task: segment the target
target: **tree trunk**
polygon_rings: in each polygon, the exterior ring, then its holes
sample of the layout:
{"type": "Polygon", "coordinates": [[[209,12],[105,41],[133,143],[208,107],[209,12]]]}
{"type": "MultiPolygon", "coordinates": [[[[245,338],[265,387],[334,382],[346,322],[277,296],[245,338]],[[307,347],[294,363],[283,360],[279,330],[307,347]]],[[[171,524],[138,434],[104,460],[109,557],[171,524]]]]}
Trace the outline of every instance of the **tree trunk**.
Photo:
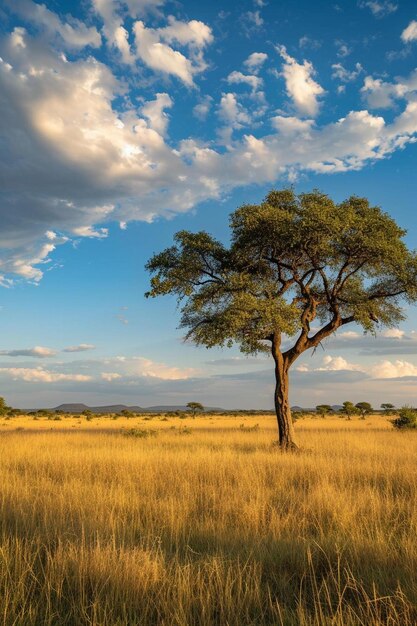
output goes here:
{"type": "Polygon", "coordinates": [[[294,429],[289,402],[289,383],[288,366],[279,348],[279,345],[274,340],[272,348],[272,353],[275,363],[275,377],[276,383],[274,399],[278,428],[279,439],[278,442],[281,449],[285,451],[299,449],[296,442],[294,429]]]}

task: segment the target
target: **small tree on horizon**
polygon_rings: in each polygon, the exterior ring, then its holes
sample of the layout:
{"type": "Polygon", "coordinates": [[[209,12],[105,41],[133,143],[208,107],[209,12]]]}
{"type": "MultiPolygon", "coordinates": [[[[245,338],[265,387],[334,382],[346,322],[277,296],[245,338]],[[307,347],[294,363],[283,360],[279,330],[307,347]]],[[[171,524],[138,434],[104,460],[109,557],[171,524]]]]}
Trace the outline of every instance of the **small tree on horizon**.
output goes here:
{"type": "Polygon", "coordinates": [[[326,417],[324,416],[332,412],[333,410],[332,406],[326,404],[316,405],[316,412],[322,417],[326,417]]]}
{"type": "Polygon", "coordinates": [[[392,413],[395,409],[395,405],[394,405],[390,403],[383,403],[380,405],[385,415],[388,415],[392,413]]]}
{"type": "Polygon", "coordinates": [[[348,420],[351,420],[351,416],[357,414],[358,410],[353,403],[349,401],[344,401],[342,409],[340,409],[341,414],[342,413],[346,416],[348,420]]]}
{"type": "Polygon", "coordinates": [[[191,411],[193,419],[194,417],[195,419],[196,414],[198,411],[202,411],[204,410],[204,406],[201,403],[197,402],[190,402],[185,406],[191,411]]]}
{"type": "Polygon", "coordinates": [[[361,419],[365,419],[365,415],[372,413],[373,409],[371,404],[368,402],[360,402],[355,405],[355,408],[360,412],[361,418],[361,419]]]}
{"type": "Polygon", "coordinates": [[[205,347],[240,345],[241,351],[250,355],[267,351],[274,359],[275,383],[274,399],[280,448],[284,450],[297,448],[289,401],[289,372],[296,359],[307,350],[316,348],[339,328],[353,322],[361,326],[365,332],[375,332],[378,327],[397,325],[404,317],[400,301],[413,302],[417,299],[417,255],[408,250],[403,240],[406,233],[390,216],[364,199],[352,196],[338,205],[320,191],[296,195],[292,189],[270,192],[260,205],[243,205],[230,215],[231,244],[227,247],[204,231],[196,233],[181,231],[175,235],[175,244],[152,257],[146,266],[152,277],[148,296],[175,295],[182,306],[181,328],[186,329],[186,338],[205,347]],[[289,346],[287,337],[294,339],[289,346]]]}

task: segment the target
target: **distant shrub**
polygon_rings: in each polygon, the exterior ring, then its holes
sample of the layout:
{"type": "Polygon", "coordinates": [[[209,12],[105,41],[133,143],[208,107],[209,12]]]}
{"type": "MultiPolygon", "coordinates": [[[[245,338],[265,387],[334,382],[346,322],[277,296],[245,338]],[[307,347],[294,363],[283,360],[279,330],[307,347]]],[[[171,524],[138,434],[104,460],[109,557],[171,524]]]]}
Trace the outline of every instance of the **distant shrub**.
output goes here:
{"type": "Polygon", "coordinates": [[[125,436],[136,438],[147,438],[158,435],[157,434],[156,430],[145,429],[133,428],[126,431],[122,431],[125,436]]]}
{"type": "Polygon", "coordinates": [[[401,408],[399,412],[399,416],[391,422],[396,429],[404,430],[409,429],[417,429],[417,410],[413,408],[405,406],[401,408]]]}
{"type": "Polygon", "coordinates": [[[63,419],[59,416],[61,415],[54,415],[56,416],[52,419],[55,421],[60,421],[63,419]]]}

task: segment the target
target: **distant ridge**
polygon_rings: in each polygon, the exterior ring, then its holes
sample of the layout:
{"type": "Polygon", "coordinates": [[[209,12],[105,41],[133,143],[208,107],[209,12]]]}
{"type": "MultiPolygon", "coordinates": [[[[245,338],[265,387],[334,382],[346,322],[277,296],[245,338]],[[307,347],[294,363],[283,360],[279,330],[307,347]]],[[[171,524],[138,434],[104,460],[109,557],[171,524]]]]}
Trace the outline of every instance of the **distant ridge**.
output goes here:
{"type": "MultiPolygon", "coordinates": [[[[149,407],[131,406],[122,404],[99,406],[91,406],[81,403],[65,403],[48,410],[55,411],[61,411],[73,414],[81,413],[86,410],[89,410],[93,413],[120,413],[124,410],[135,413],[156,412],[185,411],[190,410],[184,405],[158,405],[149,407]]],[[[219,411],[223,413],[224,409],[217,407],[204,407],[204,411],[219,411]]],[[[34,411],[37,409],[31,409],[28,411],[34,411]]]]}

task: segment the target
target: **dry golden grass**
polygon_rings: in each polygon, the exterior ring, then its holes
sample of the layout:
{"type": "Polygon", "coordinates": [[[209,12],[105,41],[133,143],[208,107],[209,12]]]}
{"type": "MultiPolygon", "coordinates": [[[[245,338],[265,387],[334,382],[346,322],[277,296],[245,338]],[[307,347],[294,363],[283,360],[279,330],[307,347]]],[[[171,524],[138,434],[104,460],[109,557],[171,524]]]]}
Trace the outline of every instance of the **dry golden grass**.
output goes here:
{"type": "Polygon", "coordinates": [[[94,418],[64,417],[59,422],[29,416],[0,421],[1,494],[0,539],[0,623],[4,626],[157,626],[262,626],[414,626],[417,622],[417,514],[416,433],[395,432],[387,420],[380,416],[350,422],[336,418],[299,420],[296,426],[303,451],[298,454],[281,454],[271,444],[276,432],[272,416],[240,417],[200,417],[193,419],[94,418]]]}

